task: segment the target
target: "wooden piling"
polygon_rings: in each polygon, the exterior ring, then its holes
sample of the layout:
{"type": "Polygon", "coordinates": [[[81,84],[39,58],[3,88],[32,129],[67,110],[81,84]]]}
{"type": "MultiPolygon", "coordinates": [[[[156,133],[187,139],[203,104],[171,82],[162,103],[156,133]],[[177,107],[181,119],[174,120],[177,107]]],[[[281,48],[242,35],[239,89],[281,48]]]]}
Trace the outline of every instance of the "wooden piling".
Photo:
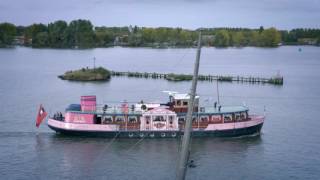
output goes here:
{"type": "MultiPolygon", "coordinates": [[[[235,81],[239,82],[260,83],[264,84],[267,83],[277,85],[283,85],[283,77],[281,76],[276,76],[269,78],[256,77],[248,76],[250,77],[239,76],[235,76],[215,75],[199,75],[198,79],[202,81],[214,81],[214,80],[230,82],[235,81]]],[[[152,73],[146,72],[140,73],[142,72],[127,72],[111,71],[111,75],[114,76],[123,76],[139,78],[143,78],[162,79],[168,79],[169,78],[169,74],[165,73],[158,73],[154,72],[152,73]]],[[[171,72],[170,76],[171,74],[170,80],[172,80],[172,76],[174,76],[178,77],[177,81],[188,80],[188,78],[179,78],[180,77],[186,77],[191,75],[177,74],[172,74],[171,72]]]]}

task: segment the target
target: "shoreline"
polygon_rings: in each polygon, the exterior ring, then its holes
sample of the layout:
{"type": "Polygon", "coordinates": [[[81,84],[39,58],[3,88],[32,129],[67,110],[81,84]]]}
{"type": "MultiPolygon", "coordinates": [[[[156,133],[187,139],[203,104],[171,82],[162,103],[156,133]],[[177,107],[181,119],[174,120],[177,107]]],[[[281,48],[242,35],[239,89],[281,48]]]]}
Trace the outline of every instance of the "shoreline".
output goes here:
{"type": "MultiPolygon", "coordinates": [[[[105,46],[100,47],[80,48],[66,48],[46,47],[37,47],[27,46],[15,45],[11,45],[13,46],[1,47],[0,46],[0,50],[3,49],[7,49],[24,48],[37,49],[41,50],[42,49],[61,50],[81,50],[100,49],[119,48],[141,49],[190,49],[188,48],[193,49],[197,47],[189,46],[178,46],[180,47],[175,46],[171,46],[163,48],[154,47],[146,46],[111,46],[103,47],[105,46]]],[[[286,44],[284,45],[280,45],[276,47],[270,47],[250,46],[231,46],[225,47],[205,46],[201,46],[204,48],[226,49],[241,49],[248,48],[267,49],[275,49],[283,47],[294,47],[292,46],[301,47],[320,47],[319,45],[309,45],[305,44],[297,45],[286,44]]]]}

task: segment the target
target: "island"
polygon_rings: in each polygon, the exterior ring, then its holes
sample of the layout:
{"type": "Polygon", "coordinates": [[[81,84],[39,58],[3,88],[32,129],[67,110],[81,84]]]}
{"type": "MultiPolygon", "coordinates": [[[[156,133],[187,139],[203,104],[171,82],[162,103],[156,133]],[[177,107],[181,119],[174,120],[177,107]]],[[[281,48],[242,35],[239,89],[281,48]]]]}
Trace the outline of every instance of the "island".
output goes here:
{"type": "Polygon", "coordinates": [[[88,68],[83,68],[78,70],[70,71],[65,72],[63,75],[59,75],[58,77],[63,80],[80,81],[105,81],[110,79],[111,75],[110,76],[110,71],[102,67],[95,68],[91,68],[91,69],[87,67],[88,68]]]}

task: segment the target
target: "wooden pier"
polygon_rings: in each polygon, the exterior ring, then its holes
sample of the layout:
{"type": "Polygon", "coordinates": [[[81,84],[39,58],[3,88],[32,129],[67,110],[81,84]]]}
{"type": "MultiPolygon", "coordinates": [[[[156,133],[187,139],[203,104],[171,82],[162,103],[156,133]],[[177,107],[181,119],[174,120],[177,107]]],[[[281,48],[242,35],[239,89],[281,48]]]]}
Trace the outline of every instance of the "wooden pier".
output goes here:
{"type": "MultiPolygon", "coordinates": [[[[283,77],[279,75],[269,78],[265,78],[250,76],[246,77],[240,76],[234,76],[214,75],[199,75],[197,80],[204,81],[214,81],[219,80],[217,81],[234,82],[232,81],[238,82],[259,83],[265,84],[265,83],[277,85],[283,85],[283,77]]],[[[111,76],[123,76],[139,78],[165,79],[171,81],[185,81],[192,80],[192,75],[167,73],[169,74],[164,73],[160,73],[152,72],[154,73],[146,72],[125,72],[111,71],[111,76]]]]}

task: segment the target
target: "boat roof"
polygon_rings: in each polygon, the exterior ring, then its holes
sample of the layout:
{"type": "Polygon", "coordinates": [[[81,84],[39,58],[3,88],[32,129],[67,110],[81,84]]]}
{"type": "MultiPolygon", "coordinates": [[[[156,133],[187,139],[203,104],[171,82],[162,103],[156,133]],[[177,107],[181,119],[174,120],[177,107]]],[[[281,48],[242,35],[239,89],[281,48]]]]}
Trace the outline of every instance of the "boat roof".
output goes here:
{"type": "MultiPolygon", "coordinates": [[[[181,100],[185,100],[190,99],[190,95],[186,93],[174,93],[176,94],[172,94],[172,97],[175,99],[181,100]]],[[[199,99],[199,96],[195,96],[196,99],[199,99]]]]}
{"type": "Polygon", "coordinates": [[[211,107],[206,107],[205,109],[205,113],[225,113],[223,114],[228,113],[232,113],[241,112],[248,111],[249,109],[248,107],[244,106],[221,106],[220,112],[218,106],[217,108],[211,107]]]}

